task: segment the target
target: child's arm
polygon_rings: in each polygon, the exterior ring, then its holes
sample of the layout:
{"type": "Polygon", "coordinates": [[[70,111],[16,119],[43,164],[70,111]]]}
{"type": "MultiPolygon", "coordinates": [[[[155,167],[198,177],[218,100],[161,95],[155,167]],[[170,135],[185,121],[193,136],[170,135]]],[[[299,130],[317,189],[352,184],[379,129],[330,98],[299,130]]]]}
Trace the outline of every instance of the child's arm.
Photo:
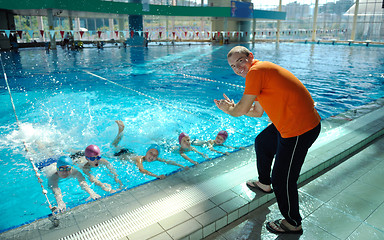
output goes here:
{"type": "Polygon", "coordinates": [[[48,186],[50,187],[54,194],[54,196],[58,205],[58,212],[62,212],[66,211],[66,204],[63,202],[62,195],[60,188],[58,186],[58,178],[56,175],[56,174],[50,177],[49,176],[48,182],[48,186]]]}
{"type": "Polygon", "coordinates": [[[222,152],[217,150],[213,148],[213,145],[209,145],[209,149],[214,152],[221,154],[229,155],[231,153],[227,152],[222,152]]]}
{"type": "Polygon", "coordinates": [[[123,187],[123,185],[120,179],[119,179],[117,174],[114,168],[107,160],[103,159],[101,159],[100,163],[104,164],[110,172],[110,173],[115,176],[114,177],[115,182],[119,184],[119,188],[122,189],[123,187]]]}
{"type": "Polygon", "coordinates": [[[207,141],[197,140],[193,140],[191,143],[191,145],[200,146],[205,145],[203,144],[207,144],[207,141]]]}
{"type": "Polygon", "coordinates": [[[79,184],[83,190],[87,192],[90,196],[90,198],[94,199],[95,200],[101,197],[90,188],[85,180],[84,176],[78,171],[75,169],[73,169],[73,177],[74,177],[78,180],[79,184]]]}
{"type": "Polygon", "coordinates": [[[245,149],[245,147],[236,147],[225,145],[223,143],[223,146],[228,148],[235,149],[245,149]]]}
{"type": "Polygon", "coordinates": [[[136,163],[137,167],[138,167],[140,172],[147,175],[155,177],[160,179],[164,179],[165,177],[165,175],[159,175],[159,176],[149,171],[144,168],[142,162],[142,158],[141,156],[137,156],[136,163]]]}
{"type": "Polygon", "coordinates": [[[159,158],[156,159],[156,160],[161,162],[165,162],[164,163],[176,166],[178,166],[184,169],[188,169],[188,166],[184,166],[173,161],[163,159],[159,158]]]}
{"type": "Polygon", "coordinates": [[[186,160],[187,160],[192,163],[196,165],[200,164],[199,163],[193,160],[186,155],[181,149],[181,147],[179,151],[179,152],[182,157],[186,160]]]}
{"type": "Polygon", "coordinates": [[[196,148],[192,147],[192,150],[197,153],[201,155],[201,156],[207,160],[210,158],[206,155],[196,150],[196,148]]]}
{"type": "Polygon", "coordinates": [[[90,168],[88,167],[83,167],[82,169],[84,173],[85,174],[86,174],[91,182],[96,183],[94,184],[102,188],[104,191],[112,193],[117,192],[114,190],[112,190],[111,186],[109,184],[105,184],[98,180],[97,178],[90,174],[90,168]]]}

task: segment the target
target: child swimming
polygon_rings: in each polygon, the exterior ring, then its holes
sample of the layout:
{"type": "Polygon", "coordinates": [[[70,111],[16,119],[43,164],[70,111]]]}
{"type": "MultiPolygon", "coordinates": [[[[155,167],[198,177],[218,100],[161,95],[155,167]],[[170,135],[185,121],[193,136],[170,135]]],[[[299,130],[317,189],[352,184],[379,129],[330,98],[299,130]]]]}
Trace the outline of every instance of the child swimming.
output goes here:
{"type": "MultiPolygon", "coordinates": [[[[127,160],[136,165],[141,173],[154,177],[161,179],[163,179],[167,176],[163,175],[157,175],[151,172],[144,168],[143,162],[151,162],[158,161],[163,163],[177,166],[182,168],[185,170],[189,168],[173,161],[168,160],[159,158],[160,153],[161,153],[159,145],[155,144],[151,144],[147,150],[146,154],[143,156],[136,155],[133,151],[125,148],[122,148],[113,155],[117,156],[121,160],[127,160]]],[[[121,140],[123,136],[124,127],[125,127],[123,122],[119,120],[115,120],[118,126],[118,133],[112,144],[117,150],[119,149],[118,145],[121,140]]]]}
{"type": "Polygon", "coordinates": [[[88,177],[90,181],[101,187],[105,191],[110,193],[114,193],[118,190],[122,189],[123,185],[116,172],[114,168],[110,163],[110,162],[105,159],[101,157],[101,152],[98,146],[94,145],[89,145],[84,152],[82,151],[76,153],[71,155],[70,157],[75,160],[76,159],[75,163],[77,164],[88,177]],[[115,182],[119,184],[119,189],[116,190],[112,189],[111,185],[107,183],[103,183],[91,174],[92,168],[98,167],[102,165],[106,167],[111,175],[113,175],[115,182]]]}
{"type": "MultiPolygon", "coordinates": [[[[188,152],[192,151],[197,153],[207,160],[210,158],[206,155],[196,150],[196,148],[192,147],[190,138],[186,133],[182,132],[179,136],[178,138],[180,146],[179,145],[178,151],[181,156],[185,159],[196,165],[199,164],[199,163],[193,160],[185,154],[188,152]]],[[[178,148],[174,149],[177,150],[177,149],[178,148]]]]}
{"type": "Polygon", "coordinates": [[[62,193],[58,183],[60,179],[75,178],[77,179],[81,188],[89,194],[91,198],[95,200],[101,197],[97,194],[89,187],[89,186],[85,180],[84,176],[80,172],[73,168],[73,163],[71,158],[67,156],[61,156],[57,161],[47,166],[41,168],[47,175],[49,188],[53,191],[56,201],[58,205],[57,212],[63,212],[67,210],[65,202],[64,204],[62,193]]]}
{"type": "Polygon", "coordinates": [[[231,149],[244,149],[246,148],[242,147],[237,148],[232,146],[224,145],[224,143],[227,139],[228,137],[228,132],[224,130],[220,130],[215,139],[205,140],[207,141],[199,140],[193,140],[191,144],[197,146],[202,146],[206,145],[212,151],[221,154],[229,155],[231,153],[227,152],[222,152],[215,149],[214,150],[214,146],[222,146],[231,149]]]}
{"type": "Polygon", "coordinates": [[[31,147],[28,151],[36,157],[43,156],[48,158],[35,164],[35,166],[45,174],[48,180],[48,186],[52,191],[58,205],[55,212],[63,212],[67,210],[66,204],[64,203],[62,194],[61,190],[59,186],[59,181],[63,179],[76,178],[81,188],[89,194],[91,199],[97,200],[101,196],[94,192],[87,183],[84,176],[78,170],[73,168],[74,164],[71,158],[67,156],[63,156],[59,157],[45,144],[37,140],[35,143],[37,146],[37,151],[31,147]]]}

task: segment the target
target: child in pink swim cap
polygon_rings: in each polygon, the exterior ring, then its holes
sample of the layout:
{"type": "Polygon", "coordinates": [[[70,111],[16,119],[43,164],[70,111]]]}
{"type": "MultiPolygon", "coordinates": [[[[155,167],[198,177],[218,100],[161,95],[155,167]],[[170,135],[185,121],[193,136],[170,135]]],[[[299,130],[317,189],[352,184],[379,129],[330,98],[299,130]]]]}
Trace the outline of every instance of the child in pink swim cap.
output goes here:
{"type": "Polygon", "coordinates": [[[186,152],[188,152],[192,151],[197,153],[207,160],[210,158],[206,155],[196,150],[196,148],[192,147],[190,138],[186,133],[182,132],[179,136],[178,138],[180,146],[179,147],[178,149],[177,147],[173,150],[178,150],[178,151],[183,158],[187,160],[196,165],[199,163],[195,161],[186,155],[186,152]]]}
{"type": "Polygon", "coordinates": [[[118,190],[122,189],[123,185],[116,172],[114,168],[110,163],[110,162],[105,159],[101,157],[101,153],[100,148],[96,145],[91,145],[87,146],[84,152],[81,151],[71,155],[71,158],[76,159],[76,162],[83,172],[88,176],[89,180],[99,186],[105,191],[110,193],[114,193],[118,190]],[[100,166],[104,166],[108,169],[109,173],[113,175],[115,182],[119,184],[119,189],[116,190],[112,189],[111,185],[107,183],[103,183],[96,178],[91,173],[92,168],[98,167],[100,166]]]}
{"type": "Polygon", "coordinates": [[[117,120],[115,121],[118,126],[118,133],[112,144],[116,149],[115,156],[122,160],[127,160],[132,163],[136,165],[141,173],[154,177],[161,179],[163,179],[167,176],[163,175],[156,175],[155,173],[151,172],[144,168],[143,162],[152,162],[157,161],[176,166],[180,167],[184,169],[188,169],[189,168],[172,161],[160,158],[161,149],[159,145],[155,144],[151,144],[147,149],[146,154],[141,156],[137,155],[133,152],[126,148],[122,148],[118,147],[118,145],[122,139],[125,126],[121,120],[117,120]]]}
{"type": "Polygon", "coordinates": [[[219,131],[219,132],[214,140],[212,139],[206,141],[200,140],[194,140],[192,143],[192,145],[201,146],[206,145],[212,151],[221,154],[229,155],[231,153],[227,152],[222,152],[215,149],[214,150],[214,146],[223,146],[230,149],[244,149],[244,147],[240,147],[238,148],[226,145],[224,145],[224,142],[227,140],[228,136],[228,132],[224,130],[219,131]]]}

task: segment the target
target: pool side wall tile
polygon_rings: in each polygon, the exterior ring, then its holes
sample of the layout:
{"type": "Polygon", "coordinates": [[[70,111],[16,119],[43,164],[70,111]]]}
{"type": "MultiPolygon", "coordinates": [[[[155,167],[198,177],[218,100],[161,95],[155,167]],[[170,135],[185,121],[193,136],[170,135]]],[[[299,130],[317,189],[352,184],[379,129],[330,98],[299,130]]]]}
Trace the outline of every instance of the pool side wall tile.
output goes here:
{"type": "Polygon", "coordinates": [[[227,216],[225,216],[220,219],[216,221],[216,225],[215,225],[216,227],[216,231],[222,228],[228,224],[227,220],[227,216]]]}
{"type": "Polygon", "coordinates": [[[207,237],[208,236],[216,231],[215,224],[216,223],[212,223],[208,225],[203,227],[203,238],[207,237]]]}

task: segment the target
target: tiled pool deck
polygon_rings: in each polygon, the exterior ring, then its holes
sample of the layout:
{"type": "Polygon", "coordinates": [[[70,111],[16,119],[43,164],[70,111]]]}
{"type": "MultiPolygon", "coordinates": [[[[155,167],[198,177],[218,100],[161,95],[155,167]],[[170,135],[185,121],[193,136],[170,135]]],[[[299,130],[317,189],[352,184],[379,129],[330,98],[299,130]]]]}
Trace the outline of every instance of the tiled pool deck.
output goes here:
{"type": "MultiPolygon", "coordinates": [[[[130,239],[159,239],[163,240],[174,239],[237,239],[230,234],[237,234],[228,230],[227,224],[231,228],[236,229],[250,222],[247,218],[258,218],[251,223],[257,223],[249,231],[257,232],[255,236],[248,239],[259,239],[264,232],[263,223],[267,217],[270,221],[275,216],[279,216],[276,204],[266,208],[274,200],[274,196],[251,192],[245,185],[245,180],[257,178],[254,149],[250,147],[225,157],[204,163],[187,171],[177,173],[162,180],[157,180],[136,188],[76,208],[60,216],[60,225],[54,228],[48,219],[43,219],[23,227],[0,234],[0,239],[130,239]]],[[[300,189],[302,213],[305,218],[303,224],[306,229],[313,229],[304,232],[308,239],[322,239],[326,238],[310,238],[320,229],[332,239],[346,239],[348,227],[359,227],[358,235],[370,230],[366,225],[359,225],[355,216],[366,217],[370,210],[378,210],[369,217],[373,219],[383,215],[384,184],[383,177],[383,150],[373,149],[361,163],[354,163],[357,167],[349,172],[343,168],[337,172],[342,177],[328,173],[314,180],[300,189]],[[367,182],[363,181],[356,185],[352,184],[364,174],[363,169],[376,172],[380,186],[375,185],[374,178],[367,176],[367,182]],[[345,199],[336,195],[341,192],[349,194],[345,199]],[[368,170],[365,163],[372,158],[372,163],[368,165],[372,168],[368,170]],[[327,194],[320,194],[315,198],[309,195],[314,192],[327,194]],[[381,192],[380,198],[375,196],[372,192],[381,192]],[[324,180],[320,180],[324,176],[329,176],[324,180]],[[353,196],[358,195],[357,201],[353,196]]],[[[301,172],[299,182],[302,183],[340,163],[384,134],[384,108],[382,107],[351,121],[342,115],[329,122],[323,121],[323,129],[320,137],[311,149],[301,172]]],[[[378,236],[383,236],[384,227],[372,224],[367,220],[369,226],[373,226],[378,236]]]]}

